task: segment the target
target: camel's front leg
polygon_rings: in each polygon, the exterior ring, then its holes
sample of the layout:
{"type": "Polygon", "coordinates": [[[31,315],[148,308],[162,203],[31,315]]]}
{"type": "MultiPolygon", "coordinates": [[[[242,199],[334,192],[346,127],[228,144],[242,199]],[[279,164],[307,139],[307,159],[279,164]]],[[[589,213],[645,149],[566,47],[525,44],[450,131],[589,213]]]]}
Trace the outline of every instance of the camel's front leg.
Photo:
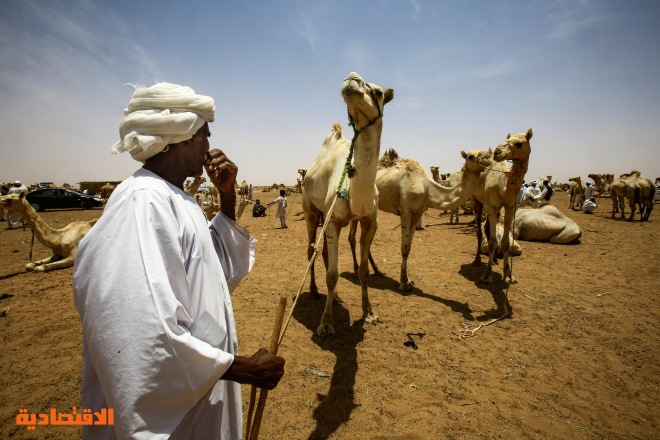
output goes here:
{"type": "Polygon", "coordinates": [[[481,245],[483,238],[482,229],[481,229],[483,205],[479,202],[473,197],[471,200],[474,208],[474,215],[476,228],[477,240],[477,251],[474,259],[472,265],[476,266],[480,265],[481,261],[481,245]]]}
{"type": "Polygon", "coordinates": [[[329,336],[335,336],[336,334],[333,324],[332,308],[333,300],[336,294],[335,290],[338,279],[338,244],[341,228],[334,223],[330,222],[327,227],[325,235],[326,239],[325,250],[328,249],[328,263],[326,277],[326,282],[328,290],[325,306],[321,322],[316,332],[318,336],[325,338],[329,336]]]}
{"type": "Polygon", "coordinates": [[[33,270],[36,272],[45,272],[49,271],[73,266],[75,258],[72,254],[66,258],[52,263],[46,264],[42,266],[38,266],[33,270]]]}
{"type": "Polygon", "coordinates": [[[60,261],[61,257],[54,255],[49,257],[41,260],[28,263],[25,267],[26,271],[33,272],[31,271],[38,272],[44,272],[43,265],[60,261]]]}
{"type": "Polygon", "coordinates": [[[359,268],[356,256],[356,240],[357,224],[358,224],[357,220],[352,220],[350,223],[349,233],[348,238],[349,244],[352,254],[354,273],[358,274],[358,268],[359,268]]]}
{"type": "Polygon", "coordinates": [[[505,207],[504,229],[502,239],[503,261],[503,272],[504,280],[509,279],[510,284],[515,284],[516,281],[512,274],[509,257],[510,239],[510,234],[515,208],[513,207],[505,207]]]}
{"type": "Polygon", "coordinates": [[[411,248],[412,242],[418,222],[421,217],[422,213],[414,215],[405,212],[401,214],[401,252],[402,258],[399,290],[403,292],[410,291],[414,283],[409,280],[407,272],[407,262],[411,248]]]}
{"type": "Polygon", "coordinates": [[[373,217],[361,220],[360,224],[362,230],[360,240],[360,254],[361,254],[359,271],[358,275],[360,280],[362,293],[362,308],[363,312],[362,319],[367,323],[377,324],[381,319],[374,313],[368,297],[368,260],[370,252],[370,247],[378,227],[377,218],[375,214],[373,217]]]}
{"type": "Polygon", "coordinates": [[[497,217],[497,213],[487,212],[489,227],[490,234],[489,241],[489,257],[486,269],[484,273],[479,281],[483,283],[488,284],[492,283],[492,267],[495,256],[495,252],[497,251],[497,237],[496,233],[497,217]]]}

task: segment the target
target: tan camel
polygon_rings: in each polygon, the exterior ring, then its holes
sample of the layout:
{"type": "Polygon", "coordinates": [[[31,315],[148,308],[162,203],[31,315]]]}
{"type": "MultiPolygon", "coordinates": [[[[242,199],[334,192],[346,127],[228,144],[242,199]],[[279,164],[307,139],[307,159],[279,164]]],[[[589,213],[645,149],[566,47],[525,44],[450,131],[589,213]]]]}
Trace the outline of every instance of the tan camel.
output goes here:
{"type": "Polygon", "coordinates": [[[199,176],[197,177],[196,177],[192,180],[186,183],[184,190],[187,193],[192,196],[195,196],[199,188],[206,180],[204,177],[199,176]]]}
{"type": "Polygon", "coordinates": [[[575,209],[580,210],[584,201],[584,197],[585,191],[584,186],[581,181],[581,177],[574,177],[567,179],[571,182],[569,190],[570,197],[569,204],[569,209],[575,209]]]}
{"type": "MultiPolygon", "coordinates": [[[[338,248],[341,229],[353,220],[359,220],[361,227],[361,259],[358,273],[362,292],[362,320],[373,324],[379,321],[370,304],[367,285],[369,249],[377,228],[378,193],[375,184],[378,163],[383,122],[382,118],[384,106],[394,98],[394,89],[383,90],[380,86],[366,82],[357,74],[352,71],[344,81],[342,87],[342,96],[348,107],[348,115],[355,132],[352,142],[343,136],[340,124],[333,124],[331,133],[325,138],[321,150],[307,173],[303,182],[302,204],[308,232],[308,259],[312,259],[320,215],[328,219],[324,240],[323,255],[327,270],[326,281],[328,291],[324,312],[316,332],[320,337],[335,336],[332,313],[332,304],[338,279],[338,248]],[[346,176],[344,172],[349,152],[353,153],[352,164],[346,176]],[[341,180],[346,187],[339,188],[341,180]],[[328,212],[335,201],[332,213],[328,212]]],[[[313,264],[310,273],[310,291],[313,296],[318,295],[313,264]]]]}
{"type": "Polygon", "coordinates": [[[440,183],[441,181],[439,173],[439,168],[436,166],[431,166],[430,168],[433,180],[437,183],[440,183]]]}
{"type": "MultiPolygon", "coordinates": [[[[431,166],[430,168],[434,181],[446,187],[450,187],[454,186],[460,182],[462,176],[461,172],[454,173],[450,175],[448,174],[439,175],[439,168],[436,166],[431,166]]],[[[465,214],[472,214],[471,200],[468,198],[460,208],[462,208],[465,214]]],[[[459,208],[455,208],[450,211],[450,224],[452,223],[455,216],[457,225],[459,221],[459,208]]]]}
{"type": "Polygon", "coordinates": [[[641,188],[635,179],[630,177],[630,174],[623,174],[621,177],[613,181],[609,188],[609,192],[612,204],[612,213],[611,218],[615,218],[615,215],[620,209],[621,213],[620,219],[625,218],[625,198],[628,198],[629,205],[631,212],[630,218],[628,219],[629,223],[633,219],[636,207],[636,204],[640,204],[640,211],[642,211],[641,204],[641,188]]]}
{"type": "Polygon", "coordinates": [[[307,170],[305,169],[298,169],[298,173],[300,174],[302,180],[304,180],[305,176],[307,172],[307,170]]]}
{"type": "MultiPolygon", "coordinates": [[[[387,151],[379,161],[376,182],[379,195],[378,204],[379,210],[401,216],[401,252],[402,258],[399,291],[409,291],[413,284],[408,278],[407,263],[417,225],[424,212],[430,207],[437,209],[453,209],[461,205],[470,198],[478,182],[480,173],[492,163],[492,151],[485,152],[473,150],[468,153],[460,151],[465,162],[459,183],[452,187],[446,187],[433,181],[418,162],[402,158],[393,149],[387,151]]],[[[353,257],[354,269],[357,273],[358,269],[355,248],[355,238],[357,226],[357,219],[351,222],[349,241],[353,257]]],[[[370,260],[376,273],[380,273],[373,260],[370,254],[370,260]]]]}
{"type": "Polygon", "coordinates": [[[116,186],[111,184],[107,184],[103,186],[102,185],[101,190],[100,197],[105,201],[103,202],[107,202],[107,201],[114,190],[116,186]]]}
{"type": "MultiPolygon", "coordinates": [[[[208,221],[211,221],[220,210],[220,198],[219,193],[217,189],[214,185],[209,185],[208,189],[208,193],[202,205],[205,214],[208,221]]],[[[241,201],[242,206],[243,201],[241,201]]]]}
{"type": "Polygon", "coordinates": [[[73,266],[79,242],[89,231],[98,219],[87,221],[75,221],[60,229],[55,229],[49,226],[30,205],[25,197],[25,193],[2,196],[0,206],[18,213],[26,223],[30,223],[33,227],[34,234],[38,241],[52,250],[53,255],[48,258],[26,264],[26,271],[44,272],[73,266]]]}
{"type": "Polygon", "coordinates": [[[238,186],[238,195],[240,196],[240,200],[245,200],[248,198],[249,194],[249,186],[244,179],[238,186]]]}
{"type": "Polygon", "coordinates": [[[489,218],[490,230],[489,248],[490,252],[486,269],[480,281],[487,283],[492,283],[492,266],[497,248],[496,235],[497,216],[501,209],[504,208],[504,227],[501,246],[503,253],[503,275],[504,281],[508,280],[512,283],[517,282],[512,275],[508,257],[510,244],[509,233],[512,227],[514,213],[517,203],[517,196],[528,168],[529,158],[531,151],[530,140],[533,135],[531,127],[527,132],[508,136],[506,140],[496,147],[493,157],[495,161],[489,168],[482,172],[475,190],[472,201],[476,223],[477,241],[477,250],[473,264],[480,265],[480,250],[482,238],[481,227],[481,215],[483,210],[489,218]],[[510,169],[506,161],[511,159],[513,163],[510,169]]]}
{"type": "Polygon", "coordinates": [[[631,172],[629,176],[636,181],[640,188],[640,221],[647,221],[653,208],[654,202],[654,196],[656,191],[655,184],[649,179],[642,176],[640,172],[635,170],[631,172]]]}
{"type": "Polygon", "coordinates": [[[542,241],[557,244],[568,244],[580,238],[582,233],[580,228],[576,222],[562,214],[555,206],[549,205],[544,205],[537,209],[520,209],[516,211],[513,229],[513,237],[518,240],[531,241],[542,241]]]}

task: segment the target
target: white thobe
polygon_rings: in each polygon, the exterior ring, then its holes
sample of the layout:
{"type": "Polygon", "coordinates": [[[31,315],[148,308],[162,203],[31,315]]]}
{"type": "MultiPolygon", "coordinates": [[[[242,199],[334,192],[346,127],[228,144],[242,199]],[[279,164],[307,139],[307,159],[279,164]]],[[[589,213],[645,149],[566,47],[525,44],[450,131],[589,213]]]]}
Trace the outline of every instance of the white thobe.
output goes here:
{"type": "Polygon", "coordinates": [[[114,427],[83,427],[83,438],[169,438],[240,439],[242,434],[241,392],[239,383],[219,380],[232,363],[238,347],[230,292],[252,267],[256,242],[244,229],[222,215],[216,216],[210,227],[194,198],[147,170],[141,169],[117,187],[108,202],[100,219],[79,244],[73,275],[74,301],[80,315],[83,331],[82,406],[95,412],[103,408],[114,409],[114,427]]]}

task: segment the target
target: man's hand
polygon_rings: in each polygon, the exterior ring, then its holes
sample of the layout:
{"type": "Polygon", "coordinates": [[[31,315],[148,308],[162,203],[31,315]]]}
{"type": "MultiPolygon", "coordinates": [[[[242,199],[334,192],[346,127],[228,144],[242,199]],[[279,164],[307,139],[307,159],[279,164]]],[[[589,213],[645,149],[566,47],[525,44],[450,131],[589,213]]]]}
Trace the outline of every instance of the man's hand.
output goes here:
{"type": "Polygon", "coordinates": [[[262,348],[250,357],[240,356],[235,356],[234,361],[228,370],[221,378],[221,380],[229,380],[244,384],[250,384],[263,389],[271,390],[276,387],[284,373],[284,368],[285,362],[284,358],[269,353],[267,349],[262,348]]]}
{"type": "Polygon", "coordinates": [[[211,149],[207,154],[207,158],[205,162],[206,171],[211,181],[221,194],[225,194],[230,193],[235,194],[235,186],[238,169],[236,165],[230,160],[226,156],[220,149],[211,149]]]}

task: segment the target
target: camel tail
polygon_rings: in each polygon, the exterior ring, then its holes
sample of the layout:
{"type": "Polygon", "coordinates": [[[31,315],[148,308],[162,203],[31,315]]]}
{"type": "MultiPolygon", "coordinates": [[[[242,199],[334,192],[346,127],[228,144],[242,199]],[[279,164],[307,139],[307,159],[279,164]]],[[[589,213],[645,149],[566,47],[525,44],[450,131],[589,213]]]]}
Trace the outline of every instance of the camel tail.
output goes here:
{"type": "Polygon", "coordinates": [[[641,190],[639,186],[637,186],[636,188],[635,186],[635,191],[634,195],[635,199],[635,203],[637,204],[641,203],[641,190]]]}

